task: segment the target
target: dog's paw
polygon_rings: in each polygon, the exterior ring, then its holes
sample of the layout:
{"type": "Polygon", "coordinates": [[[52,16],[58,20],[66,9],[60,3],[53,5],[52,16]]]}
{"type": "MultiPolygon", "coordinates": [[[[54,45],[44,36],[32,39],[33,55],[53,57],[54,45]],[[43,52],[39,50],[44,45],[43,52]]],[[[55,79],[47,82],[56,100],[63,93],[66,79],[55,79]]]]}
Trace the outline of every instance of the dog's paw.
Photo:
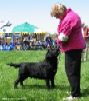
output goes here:
{"type": "Polygon", "coordinates": [[[14,89],[18,89],[18,87],[16,86],[14,86],[14,89]]]}
{"type": "Polygon", "coordinates": [[[26,86],[22,85],[22,89],[25,89],[25,87],[26,86]]]}
{"type": "Polygon", "coordinates": [[[48,90],[52,88],[51,87],[50,85],[47,85],[47,88],[48,90]]]}
{"type": "Polygon", "coordinates": [[[55,85],[53,85],[52,84],[51,89],[54,89],[55,87],[55,85]]]}

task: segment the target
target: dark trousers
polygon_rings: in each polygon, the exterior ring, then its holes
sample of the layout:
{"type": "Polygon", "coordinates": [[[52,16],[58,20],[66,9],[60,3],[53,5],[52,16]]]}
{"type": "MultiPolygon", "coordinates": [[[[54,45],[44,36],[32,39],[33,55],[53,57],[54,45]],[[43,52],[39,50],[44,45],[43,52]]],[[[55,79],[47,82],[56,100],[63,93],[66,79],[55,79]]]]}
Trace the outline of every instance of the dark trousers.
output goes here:
{"type": "Polygon", "coordinates": [[[71,88],[71,95],[74,97],[79,97],[80,95],[80,82],[81,68],[81,54],[82,50],[80,49],[76,49],[78,50],[72,50],[65,52],[65,70],[70,84],[71,88]]]}

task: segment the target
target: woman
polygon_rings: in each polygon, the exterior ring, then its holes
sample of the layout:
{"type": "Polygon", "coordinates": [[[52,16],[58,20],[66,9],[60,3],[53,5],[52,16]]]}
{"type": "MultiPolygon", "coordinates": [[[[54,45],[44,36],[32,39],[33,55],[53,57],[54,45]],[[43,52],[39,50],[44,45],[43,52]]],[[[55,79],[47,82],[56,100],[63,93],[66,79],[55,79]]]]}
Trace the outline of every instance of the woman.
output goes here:
{"type": "Polygon", "coordinates": [[[64,100],[72,100],[76,98],[79,98],[81,93],[80,92],[80,82],[81,66],[81,55],[82,51],[85,47],[85,42],[82,35],[81,30],[81,20],[79,16],[73,11],[69,8],[68,10],[65,5],[59,4],[54,4],[52,7],[51,12],[51,16],[54,17],[55,17],[60,20],[60,24],[59,24],[57,29],[58,31],[58,36],[57,43],[60,45],[61,51],[65,53],[65,70],[71,87],[71,96],[68,97],[64,100]]]}

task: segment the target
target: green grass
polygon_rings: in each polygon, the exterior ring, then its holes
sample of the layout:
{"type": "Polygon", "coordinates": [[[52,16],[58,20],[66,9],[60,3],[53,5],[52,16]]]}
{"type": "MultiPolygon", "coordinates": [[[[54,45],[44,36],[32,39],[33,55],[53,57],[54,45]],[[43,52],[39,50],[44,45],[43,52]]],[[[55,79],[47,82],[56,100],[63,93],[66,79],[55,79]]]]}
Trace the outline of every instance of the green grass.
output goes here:
{"type": "MultiPolygon", "coordinates": [[[[70,87],[67,79],[64,67],[64,56],[62,53],[58,64],[58,69],[57,73],[55,77],[55,80],[56,88],[52,90],[48,90],[45,85],[45,81],[44,80],[40,80],[31,78],[26,79],[24,82],[25,88],[23,89],[19,86],[18,88],[20,89],[14,89],[13,86],[14,82],[17,77],[18,71],[18,69],[13,69],[15,68],[5,65],[8,63],[13,62],[20,63],[18,62],[29,61],[42,61],[44,59],[46,51],[42,51],[38,50],[40,51],[10,51],[4,52],[6,51],[0,51],[0,101],[62,101],[63,98],[67,96],[68,96],[67,91],[70,91],[70,87]]],[[[81,77],[81,91],[83,95],[84,96],[80,98],[79,101],[89,101],[89,63],[87,60],[86,62],[82,62],[81,77]]]]}

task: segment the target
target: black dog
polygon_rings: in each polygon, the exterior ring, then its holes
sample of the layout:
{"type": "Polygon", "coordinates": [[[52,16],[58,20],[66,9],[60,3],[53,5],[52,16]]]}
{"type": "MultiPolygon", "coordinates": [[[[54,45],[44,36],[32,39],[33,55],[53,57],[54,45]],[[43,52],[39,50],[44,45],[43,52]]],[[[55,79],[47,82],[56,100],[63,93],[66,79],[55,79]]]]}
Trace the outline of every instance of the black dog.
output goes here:
{"type": "Polygon", "coordinates": [[[54,78],[57,71],[57,63],[58,59],[57,58],[59,54],[60,53],[59,48],[54,48],[56,49],[48,49],[47,54],[46,52],[45,60],[41,62],[26,62],[15,64],[17,63],[11,63],[7,65],[14,66],[15,68],[19,68],[18,78],[17,79],[14,84],[14,88],[17,88],[18,83],[23,86],[23,82],[26,78],[31,77],[42,79],[46,80],[46,84],[48,88],[54,88],[54,78]]]}

